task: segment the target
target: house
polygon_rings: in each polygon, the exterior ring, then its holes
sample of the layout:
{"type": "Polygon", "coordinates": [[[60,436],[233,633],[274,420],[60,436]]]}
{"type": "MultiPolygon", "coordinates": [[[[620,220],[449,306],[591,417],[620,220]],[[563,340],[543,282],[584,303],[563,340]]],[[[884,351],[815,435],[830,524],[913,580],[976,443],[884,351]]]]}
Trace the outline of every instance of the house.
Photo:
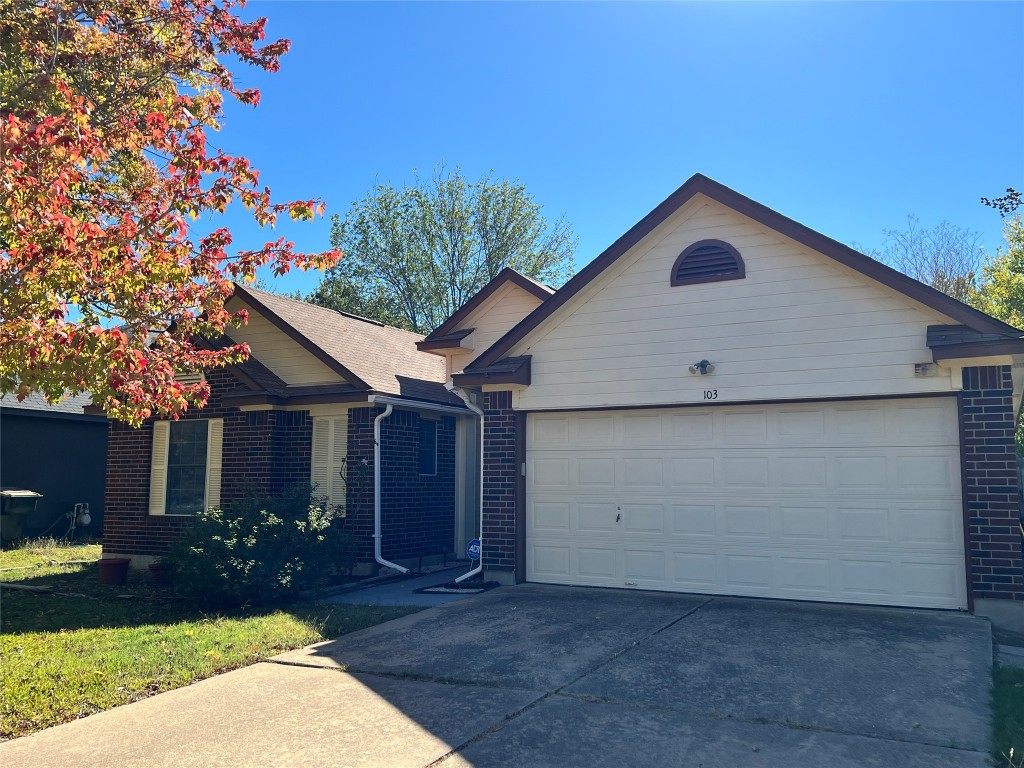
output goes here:
{"type": "Polygon", "coordinates": [[[418,345],[444,357],[455,385],[476,391],[485,416],[483,447],[483,566],[488,579],[857,603],[974,610],[1005,623],[1024,623],[1024,580],[1013,434],[1022,394],[1023,332],[987,316],[700,175],[694,176],[550,297],[493,342],[473,343],[483,319],[468,313],[418,345]]]}
{"type": "MultiPolygon", "coordinates": [[[[206,504],[236,495],[241,478],[272,488],[312,477],[359,520],[360,558],[405,561],[436,548],[460,552],[480,514],[483,571],[488,579],[888,605],[973,610],[1006,623],[1024,620],[1024,585],[1013,428],[1024,382],[1024,334],[700,175],[693,177],[556,292],[507,269],[435,331],[424,338],[242,287],[232,300],[251,309],[251,323],[231,335],[252,345],[253,359],[236,369],[211,374],[212,404],[188,418],[210,421],[210,435],[222,434],[222,461],[207,461],[206,504]],[[381,483],[378,495],[341,487],[342,459],[367,465],[381,483]],[[437,434],[437,476],[422,473],[419,463],[431,434],[437,434]],[[381,472],[375,472],[372,428],[380,417],[381,472]],[[383,536],[374,540],[367,509],[375,500],[383,536]]],[[[111,425],[106,545],[111,553],[154,555],[187,516],[167,514],[162,432],[175,426],[133,430],[111,425]]]]}
{"type": "Polygon", "coordinates": [[[239,285],[227,306],[232,310],[247,309],[250,321],[219,343],[249,343],[253,355],[244,363],[207,373],[211,394],[206,408],[189,411],[178,421],[151,420],[138,429],[111,420],[109,427],[104,556],[131,556],[133,568],[147,565],[165,553],[168,546],[201,509],[229,504],[252,490],[272,494],[302,483],[317,485],[317,493],[346,510],[347,526],[356,535],[357,557],[363,572],[377,563],[417,565],[463,553],[477,523],[473,479],[455,450],[457,434],[474,433],[472,412],[445,387],[445,365],[439,357],[419,352],[414,345],[422,336],[376,322],[239,285]],[[381,473],[375,474],[374,427],[380,427],[381,473]],[[381,498],[381,510],[375,509],[374,496],[381,498]],[[374,537],[379,518],[381,538],[374,537]]]}
{"type": "Polygon", "coordinates": [[[107,431],[106,420],[101,416],[85,413],[92,399],[89,393],[73,395],[56,404],[49,403],[39,394],[33,393],[20,403],[14,394],[0,396],[0,487],[34,491],[41,494],[34,511],[24,519],[22,535],[38,535],[49,530],[50,535],[62,536],[71,525],[66,513],[73,513],[77,505],[88,505],[91,522],[77,530],[82,535],[99,536],[102,529],[107,431]]]}

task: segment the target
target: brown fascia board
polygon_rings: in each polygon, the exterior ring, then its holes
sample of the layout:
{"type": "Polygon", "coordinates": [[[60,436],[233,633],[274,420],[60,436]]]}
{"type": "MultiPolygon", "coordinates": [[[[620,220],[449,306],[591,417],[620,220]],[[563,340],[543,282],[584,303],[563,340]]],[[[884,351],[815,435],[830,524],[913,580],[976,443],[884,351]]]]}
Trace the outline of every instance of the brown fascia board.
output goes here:
{"type": "Polygon", "coordinates": [[[370,389],[369,385],[329,354],[271,310],[263,303],[241,285],[235,284],[235,291],[234,296],[249,304],[268,320],[326,365],[354,386],[361,389],[370,389]]]}
{"type": "Polygon", "coordinates": [[[475,328],[467,328],[446,335],[429,337],[417,342],[416,346],[419,351],[426,352],[438,350],[456,349],[461,348],[461,341],[475,331],[475,328]]]}
{"type": "Polygon", "coordinates": [[[1005,339],[972,342],[957,344],[948,344],[934,347],[932,351],[934,361],[995,356],[1018,355],[1024,355],[1024,339],[1018,338],[1003,338],[1005,339]]]}
{"type": "Polygon", "coordinates": [[[963,325],[932,325],[927,327],[926,343],[928,347],[933,348],[946,345],[996,341],[1005,341],[1009,339],[1021,338],[1022,334],[1018,332],[1010,336],[1002,334],[981,333],[963,325]]]}
{"type": "Polygon", "coordinates": [[[784,235],[921,303],[978,331],[1008,335],[1019,335],[1021,331],[987,315],[795,221],[701,174],[695,174],[530,314],[476,358],[466,370],[485,367],[499,359],[532,330],[553,313],[696,195],[701,194],[784,235]]]}
{"type": "Polygon", "coordinates": [[[347,386],[328,385],[324,386],[313,385],[292,388],[290,392],[288,388],[280,392],[261,392],[228,394],[223,396],[222,400],[225,404],[233,406],[258,405],[284,406],[360,402],[365,401],[372,391],[362,390],[355,390],[347,386]]]}
{"type": "Polygon", "coordinates": [[[453,383],[459,386],[477,387],[492,384],[511,384],[527,386],[531,383],[531,356],[508,358],[486,368],[477,369],[452,376],[453,383]]]}
{"type": "Polygon", "coordinates": [[[505,267],[496,276],[435,330],[423,340],[432,341],[447,334],[488,298],[507,282],[511,282],[544,302],[557,292],[529,278],[510,267],[505,267]]]}

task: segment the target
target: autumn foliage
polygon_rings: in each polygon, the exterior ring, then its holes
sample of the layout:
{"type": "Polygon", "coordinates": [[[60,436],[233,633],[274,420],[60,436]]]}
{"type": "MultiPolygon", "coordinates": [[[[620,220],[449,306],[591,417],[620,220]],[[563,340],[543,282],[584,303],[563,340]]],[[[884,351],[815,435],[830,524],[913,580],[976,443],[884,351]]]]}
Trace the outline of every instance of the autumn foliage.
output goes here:
{"type": "Polygon", "coordinates": [[[227,154],[209,144],[207,132],[217,129],[226,97],[257,106],[259,91],[238,87],[226,60],[276,72],[289,41],[264,42],[266,18],[245,22],[234,13],[243,3],[230,0],[0,0],[0,389],[23,396],[35,390],[56,401],[66,393],[88,390],[109,415],[136,423],[152,415],[173,416],[207,399],[207,385],[177,383],[175,373],[191,373],[240,361],[249,353],[243,345],[207,344],[200,340],[219,337],[228,325],[246,319],[224,309],[235,280],[252,280],[258,267],[270,264],[277,274],[293,268],[326,267],[336,260],[338,253],[296,254],[291,243],[278,238],[257,250],[231,249],[232,233],[223,228],[194,233],[195,221],[241,202],[260,225],[273,225],[280,215],[306,221],[324,212],[317,200],[275,203],[247,158],[227,154]]]}

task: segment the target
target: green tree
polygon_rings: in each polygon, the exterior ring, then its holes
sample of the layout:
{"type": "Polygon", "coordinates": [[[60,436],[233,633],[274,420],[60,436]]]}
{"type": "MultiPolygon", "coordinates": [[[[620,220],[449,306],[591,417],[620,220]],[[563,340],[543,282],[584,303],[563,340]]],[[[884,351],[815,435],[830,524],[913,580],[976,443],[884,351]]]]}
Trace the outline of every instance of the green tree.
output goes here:
{"type": "Polygon", "coordinates": [[[972,301],[975,306],[1015,327],[1024,329],[1024,226],[1021,215],[1015,212],[1022,204],[1021,195],[1010,188],[1005,196],[991,200],[982,197],[983,203],[999,211],[1004,220],[1004,232],[1005,246],[1000,248],[983,263],[979,284],[972,301]]]}
{"type": "Polygon", "coordinates": [[[572,259],[578,239],[563,218],[549,225],[540,205],[519,181],[495,180],[489,174],[476,181],[468,181],[458,168],[448,174],[440,167],[427,182],[417,178],[413,185],[400,187],[380,183],[362,200],[354,204],[344,218],[333,216],[331,246],[345,252],[345,258],[330,269],[308,300],[327,307],[366,316],[419,333],[429,333],[474,295],[506,266],[547,284],[559,285],[572,275],[572,259]]]}
{"type": "MultiPolygon", "coordinates": [[[[981,198],[984,204],[997,210],[1003,218],[1005,247],[1000,247],[982,266],[980,282],[970,302],[983,311],[1000,319],[1014,327],[1024,329],[1024,223],[1020,214],[1016,212],[1024,202],[1020,193],[1009,187],[1006,195],[992,200],[981,198]]],[[[1016,440],[1018,457],[1024,455],[1024,410],[1017,415],[1016,440]]]]}

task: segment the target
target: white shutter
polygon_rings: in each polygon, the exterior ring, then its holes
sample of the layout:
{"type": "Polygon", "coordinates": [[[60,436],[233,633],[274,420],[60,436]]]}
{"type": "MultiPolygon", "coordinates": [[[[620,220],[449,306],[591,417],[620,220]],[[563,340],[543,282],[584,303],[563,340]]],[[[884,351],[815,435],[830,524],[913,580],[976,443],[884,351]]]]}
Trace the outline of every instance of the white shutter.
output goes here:
{"type": "Polygon", "coordinates": [[[324,417],[313,417],[313,430],[311,460],[311,483],[315,486],[314,493],[319,496],[329,496],[331,492],[331,480],[330,476],[331,466],[331,419],[324,417]]]}
{"type": "Polygon", "coordinates": [[[222,456],[223,436],[223,419],[209,419],[208,424],[208,441],[206,483],[206,496],[205,509],[219,508],[221,503],[222,456]]]}
{"type": "Polygon", "coordinates": [[[330,477],[330,500],[333,505],[344,508],[346,503],[346,483],[345,478],[347,471],[346,463],[347,451],[347,433],[348,417],[346,412],[346,416],[332,418],[332,443],[330,477]]]}
{"type": "Polygon", "coordinates": [[[330,504],[344,507],[346,496],[346,485],[344,476],[347,453],[347,434],[348,416],[347,412],[342,416],[313,417],[313,439],[311,463],[311,481],[316,487],[315,493],[319,496],[327,498],[330,504]]]}
{"type": "Polygon", "coordinates": [[[149,515],[165,515],[168,452],[169,448],[170,422],[166,421],[156,421],[153,425],[150,480],[149,515]]]}

